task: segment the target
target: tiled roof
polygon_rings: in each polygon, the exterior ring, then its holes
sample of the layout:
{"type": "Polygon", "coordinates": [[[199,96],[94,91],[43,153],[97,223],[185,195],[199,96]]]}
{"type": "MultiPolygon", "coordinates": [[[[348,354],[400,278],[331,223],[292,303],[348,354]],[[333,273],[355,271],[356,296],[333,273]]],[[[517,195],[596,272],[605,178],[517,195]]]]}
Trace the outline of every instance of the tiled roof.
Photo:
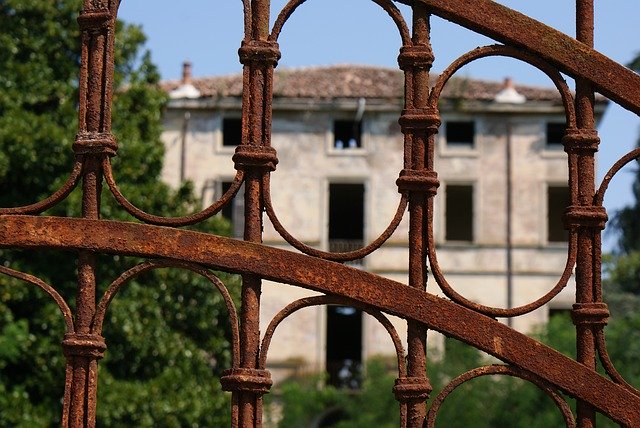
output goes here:
{"type": "MultiPolygon", "coordinates": [[[[380,67],[355,65],[338,65],[334,66],[287,69],[276,69],[274,77],[274,97],[318,99],[347,98],[359,98],[400,99],[403,95],[403,74],[400,70],[380,67]]],[[[449,81],[445,88],[443,97],[450,99],[488,101],[493,100],[500,90],[504,88],[503,82],[487,81],[455,77],[449,81]]],[[[190,81],[203,97],[219,98],[224,97],[240,97],[242,89],[242,75],[235,75],[194,78],[190,81]]],[[[515,89],[530,101],[560,101],[559,93],[553,88],[544,88],[519,85],[515,85],[515,89]]],[[[168,92],[180,87],[181,81],[164,81],[161,86],[168,92]]]]}

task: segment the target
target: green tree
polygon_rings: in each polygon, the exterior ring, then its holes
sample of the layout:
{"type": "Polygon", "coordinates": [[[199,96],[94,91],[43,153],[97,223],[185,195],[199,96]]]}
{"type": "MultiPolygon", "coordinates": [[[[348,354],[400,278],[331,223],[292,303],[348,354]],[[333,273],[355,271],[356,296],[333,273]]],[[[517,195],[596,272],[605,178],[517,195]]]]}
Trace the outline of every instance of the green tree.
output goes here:
{"type": "MultiPolygon", "coordinates": [[[[636,159],[636,167],[633,172],[635,176],[632,186],[633,201],[625,207],[619,210],[612,216],[611,225],[612,230],[617,233],[618,240],[616,250],[606,265],[610,279],[609,283],[614,285],[620,291],[640,295],[640,168],[638,168],[640,161],[636,159]]],[[[640,53],[628,65],[635,71],[640,73],[640,53]]],[[[640,137],[636,145],[640,148],[640,137]]]]}
{"type": "MultiPolygon", "coordinates": [[[[160,268],[136,278],[117,295],[108,312],[104,330],[108,351],[100,363],[98,424],[102,426],[228,426],[229,415],[228,396],[220,391],[218,375],[230,366],[229,319],[221,297],[211,284],[188,271],[160,268]]],[[[43,199],[61,186],[71,170],[73,155],[71,147],[76,133],[80,36],[76,19],[82,0],[0,0],[0,197],[0,207],[25,205],[43,199]]],[[[54,426],[59,423],[64,379],[64,360],[60,345],[65,328],[56,306],[40,290],[0,274],[0,426],[54,426]]],[[[113,159],[114,171],[122,192],[140,208],[161,215],[179,215],[199,208],[188,184],[175,192],[160,181],[163,154],[160,119],[166,96],[157,86],[159,76],[147,53],[142,50],[145,38],[141,28],[119,22],[117,28],[114,115],[113,130],[120,144],[119,157],[113,159]]],[[[55,288],[73,308],[75,299],[76,255],[52,251],[30,252],[0,250],[3,265],[37,276],[55,288]]],[[[99,260],[98,280],[99,296],[110,282],[141,260],[104,255],[99,260]]],[[[48,211],[52,215],[79,216],[81,195],[76,190],[62,203],[48,211]]],[[[105,190],[102,203],[102,217],[121,220],[132,220],[105,190]]],[[[229,224],[215,217],[199,227],[215,233],[229,233],[229,224]]],[[[237,292],[237,278],[219,274],[232,292],[237,292]]]]}
{"type": "Polygon", "coordinates": [[[282,418],[278,424],[278,428],[295,428],[313,426],[322,416],[334,409],[340,409],[347,399],[347,395],[341,390],[329,385],[323,386],[324,380],[322,376],[317,375],[307,376],[288,380],[279,385],[277,393],[265,396],[267,412],[281,407],[282,418]]]}
{"type": "MultiPolygon", "coordinates": [[[[372,359],[368,363],[362,388],[358,391],[337,390],[332,387],[318,388],[321,383],[318,377],[292,380],[282,386],[277,396],[267,398],[281,403],[284,417],[279,427],[307,427],[321,415],[331,412],[343,418],[330,426],[338,428],[383,427],[398,426],[399,407],[392,394],[392,389],[397,373],[393,365],[386,365],[382,359],[372,359]]],[[[459,428],[471,427],[478,428],[558,428],[566,426],[560,411],[547,394],[528,381],[503,375],[480,377],[464,383],[448,395],[441,407],[436,420],[436,427],[459,428]]],[[[640,368],[637,363],[640,352],[640,305],[623,297],[612,299],[611,306],[626,311],[622,316],[614,317],[606,329],[610,356],[622,376],[632,385],[640,386],[640,368]]],[[[433,388],[429,404],[453,379],[469,370],[497,362],[464,343],[451,339],[445,339],[444,352],[432,351],[428,367],[428,375],[433,388]]],[[[537,339],[555,349],[571,357],[575,356],[575,328],[568,314],[555,316],[535,334],[537,339]]],[[[602,415],[598,415],[598,426],[614,428],[617,424],[602,415]]],[[[575,413],[575,399],[564,395],[567,402],[575,413]]]]}
{"type": "MultiPolygon", "coordinates": [[[[610,324],[605,329],[607,344],[612,361],[625,380],[636,388],[640,388],[640,370],[637,363],[640,352],[640,281],[640,161],[636,158],[632,188],[633,199],[630,204],[614,213],[610,222],[611,230],[617,234],[617,245],[612,254],[608,254],[604,259],[604,275],[603,286],[605,299],[609,306],[612,315],[610,324]]],[[[629,63],[629,67],[635,71],[640,73],[640,53],[629,63]]],[[[635,146],[640,147],[640,136],[635,146]]]]}

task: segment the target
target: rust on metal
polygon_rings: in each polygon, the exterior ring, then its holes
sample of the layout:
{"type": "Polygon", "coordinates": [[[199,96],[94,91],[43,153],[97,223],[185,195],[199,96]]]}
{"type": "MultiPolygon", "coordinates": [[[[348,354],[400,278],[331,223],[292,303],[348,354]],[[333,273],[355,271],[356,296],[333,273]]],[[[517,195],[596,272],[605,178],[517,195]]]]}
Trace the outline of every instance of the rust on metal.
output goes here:
{"type": "Polygon", "coordinates": [[[0,273],[41,289],[56,302],[66,326],[61,352],[67,360],[62,427],[95,427],[99,361],[109,348],[102,335],[103,321],[113,297],[136,276],[153,269],[172,267],[191,271],[203,277],[222,295],[231,325],[232,364],[221,376],[222,389],[232,392],[232,426],[245,428],[262,426],[262,398],[274,384],[266,365],[271,340],[278,324],[300,309],[320,305],[350,305],[370,314],[386,329],[395,348],[399,372],[392,392],[399,403],[401,428],[434,427],[441,404],[455,388],[480,376],[501,375],[519,377],[541,389],[555,402],[568,427],[593,428],[597,410],[623,426],[640,426],[640,392],[623,379],[608,356],[604,330],[611,314],[602,299],[601,270],[601,233],[608,218],[602,202],[611,179],[625,165],[640,156],[640,148],[630,152],[614,164],[598,188],[595,184],[595,155],[600,141],[594,126],[594,89],[635,113],[640,113],[640,77],[593,50],[593,0],[576,0],[576,40],[491,0],[400,0],[411,7],[411,27],[391,0],[371,0],[385,10],[400,34],[398,65],[405,75],[405,103],[399,122],[404,137],[403,166],[395,183],[401,196],[397,211],[382,234],[358,250],[341,253],[327,252],[305,244],[282,226],[271,200],[271,174],[277,174],[278,155],[271,145],[273,74],[281,55],[278,43],[283,27],[305,0],[289,0],[269,29],[271,7],[270,0],[243,0],[244,34],[238,53],[243,68],[242,141],[232,157],[237,173],[228,191],[203,211],[173,218],[147,213],[129,201],[120,190],[110,162],[119,146],[111,131],[115,30],[118,0],[85,0],[78,19],[83,39],[79,75],[79,122],[70,174],[61,188],[49,197],[28,206],[0,208],[0,248],[75,250],[78,261],[76,304],[71,306],[53,287],[36,277],[0,264],[0,273]],[[435,161],[435,137],[441,124],[438,103],[444,86],[460,67],[481,57],[508,56],[535,66],[552,79],[562,99],[568,126],[563,141],[567,159],[571,202],[563,219],[570,236],[565,266],[557,282],[543,297],[514,308],[489,308],[464,298],[452,287],[438,261],[434,235],[434,200],[438,197],[439,179],[435,161]],[[497,321],[494,317],[514,317],[538,309],[565,288],[575,267],[576,295],[571,315],[577,332],[575,361],[497,321]],[[501,360],[505,364],[476,368],[452,380],[442,391],[433,391],[428,375],[426,337],[430,329],[458,339],[501,360]],[[504,43],[472,50],[451,64],[434,83],[429,80],[434,57],[431,46],[430,17],[433,13],[504,43]],[[366,257],[386,243],[406,215],[409,223],[408,285],[338,263],[366,257]],[[243,241],[178,228],[205,221],[230,203],[244,183],[244,237],[243,241]],[[295,300],[276,314],[262,336],[259,327],[263,279],[320,292],[320,296],[295,300]],[[96,289],[96,271],[99,254],[131,255],[146,259],[114,279],[100,297],[96,289]],[[104,183],[122,209],[143,223],[120,222],[100,218],[100,194],[104,183]],[[38,216],[63,200],[78,186],[82,192],[82,218],[38,216]],[[238,313],[226,287],[210,269],[242,275],[242,305],[238,313]],[[266,246],[261,242],[264,219],[299,253],[266,246]],[[404,318],[407,328],[406,354],[398,333],[385,314],[404,318]],[[561,77],[561,71],[577,79],[575,96],[561,77]],[[577,400],[575,416],[562,392],[577,400]],[[596,360],[600,362],[607,375],[596,372],[596,360]],[[437,394],[427,407],[431,393],[437,394]],[[443,292],[449,299],[435,296],[443,292]]]}
{"type": "Polygon", "coordinates": [[[0,235],[3,247],[24,248],[61,248],[153,258],[184,260],[220,270],[237,273],[253,273],[265,279],[306,288],[326,294],[345,297],[352,301],[357,301],[387,313],[420,322],[431,328],[463,341],[504,361],[528,371],[573,396],[581,397],[618,422],[633,426],[640,424],[640,396],[566,356],[520,333],[489,317],[437,296],[367,272],[336,263],[254,243],[185,230],[122,222],[49,217],[3,216],[0,220],[0,235]],[[603,401],[603,395],[612,399],[603,401]]]}
{"type": "Polygon", "coordinates": [[[403,3],[411,5],[418,1],[427,5],[431,13],[461,25],[502,43],[525,50],[550,62],[561,71],[574,78],[585,78],[591,82],[596,90],[632,112],[640,115],[640,94],[636,89],[640,84],[640,76],[624,66],[615,62],[587,45],[536,20],[491,0],[460,0],[452,1],[430,0],[399,0],[403,3]]]}

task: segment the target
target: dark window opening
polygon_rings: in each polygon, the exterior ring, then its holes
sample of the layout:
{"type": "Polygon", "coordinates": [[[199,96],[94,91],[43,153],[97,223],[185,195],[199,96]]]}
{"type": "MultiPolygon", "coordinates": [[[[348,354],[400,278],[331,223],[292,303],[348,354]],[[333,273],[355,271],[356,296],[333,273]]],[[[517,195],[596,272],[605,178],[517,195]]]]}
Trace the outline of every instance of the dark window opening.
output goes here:
{"type": "Polygon", "coordinates": [[[548,242],[568,242],[568,232],[564,227],[562,219],[564,213],[566,209],[570,204],[570,194],[567,186],[548,186],[547,193],[548,223],[548,242]]]}
{"type": "MultiPolygon", "coordinates": [[[[220,212],[222,216],[230,221],[232,228],[232,237],[237,238],[242,238],[244,234],[244,183],[242,185],[236,194],[234,198],[224,205],[220,212]]],[[[221,182],[221,192],[219,196],[220,197],[226,193],[231,186],[232,182],[221,182]]]]}
{"type": "Polygon", "coordinates": [[[547,147],[552,148],[559,148],[563,147],[562,139],[565,134],[565,123],[556,123],[550,122],[546,124],[546,143],[547,147]]]}
{"type": "Polygon", "coordinates": [[[356,389],[360,387],[361,381],[362,359],[362,311],[346,306],[327,306],[327,323],[326,368],[328,375],[328,383],[336,387],[343,388],[356,389]]]}
{"type": "Polygon", "coordinates": [[[447,145],[473,147],[475,134],[475,123],[472,121],[448,121],[446,124],[446,139],[447,145]]]}
{"type": "Polygon", "coordinates": [[[234,147],[240,144],[242,140],[242,123],[241,118],[223,118],[222,129],[223,139],[222,143],[224,147],[234,147]]]}
{"type": "Polygon", "coordinates": [[[473,187],[470,185],[446,185],[445,218],[445,240],[450,241],[473,241],[473,187]]]}
{"type": "Polygon", "coordinates": [[[361,183],[355,184],[331,183],[329,187],[329,240],[336,239],[358,240],[362,241],[363,237],[364,221],[364,184],[361,183]]]}
{"type": "MultiPolygon", "coordinates": [[[[364,184],[353,184],[331,183],[329,187],[329,250],[332,252],[343,252],[352,251],[362,247],[364,238],[364,184]]],[[[357,265],[361,264],[360,260],[348,263],[350,264],[357,265]]]]}
{"type": "Polygon", "coordinates": [[[350,149],[362,147],[361,137],[362,131],[362,125],[360,121],[336,120],[334,123],[334,148],[339,149],[350,149]]]}

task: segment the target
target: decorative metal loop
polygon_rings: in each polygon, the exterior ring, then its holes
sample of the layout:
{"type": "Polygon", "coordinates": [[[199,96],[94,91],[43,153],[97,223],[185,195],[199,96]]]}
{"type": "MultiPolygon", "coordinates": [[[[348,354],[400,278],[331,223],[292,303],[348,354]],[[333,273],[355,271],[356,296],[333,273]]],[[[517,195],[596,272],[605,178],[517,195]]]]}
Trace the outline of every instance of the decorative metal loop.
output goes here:
{"type": "Polygon", "coordinates": [[[419,170],[403,169],[400,173],[399,177],[396,181],[399,193],[409,192],[424,193],[430,196],[435,196],[438,188],[440,184],[437,173],[435,171],[425,170],[419,170]]]}
{"type": "Polygon", "coordinates": [[[606,210],[603,206],[580,206],[572,205],[567,208],[563,217],[563,221],[566,229],[583,228],[604,230],[608,217],[606,210]]]}
{"type": "Polygon", "coordinates": [[[109,156],[115,156],[118,149],[118,145],[115,136],[109,132],[105,133],[91,132],[78,133],[72,148],[75,153],[79,155],[94,154],[105,154],[109,156]]]}
{"type": "Polygon", "coordinates": [[[411,130],[424,131],[428,131],[432,134],[437,133],[441,123],[441,119],[438,110],[433,108],[429,109],[404,109],[398,121],[401,127],[402,132],[406,134],[411,130]]]}
{"type": "Polygon", "coordinates": [[[250,41],[243,41],[241,46],[238,51],[240,62],[245,65],[254,64],[269,65],[273,67],[277,66],[278,61],[281,57],[281,55],[278,44],[272,41],[248,40],[250,41]]]}
{"type": "Polygon", "coordinates": [[[224,371],[220,379],[223,391],[242,392],[247,392],[257,394],[265,394],[269,392],[273,383],[269,370],[245,368],[232,368],[224,371]]]}
{"type": "Polygon", "coordinates": [[[519,378],[528,381],[536,386],[552,399],[562,414],[567,428],[575,428],[576,424],[575,419],[570,407],[561,395],[555,390],[553,386],[534,374],[525,370],[513,366],[497,365],[490,365],[477,368],[466,372],[451,381],[438,395],[433,401],[429,410],[425,423],[425,428],[433,428],[439,411],[443,403],[450,393],[463,383],[482,376],[493,375],[505,375],[519,378]]]}
{"type": "Polygon", "coordinates": [[[94,11],[83,11],[78,15],[77,21],[79,25],[81,31],[90,30],[94,31],[105,30],[109,28],[113,25],[112,13],[108,10],[96,10],[94,11]]]}
{"type": "Polygon", "coordinates": [[[603,326],[601,324],[596,332],[596,347],[603,367],[608,376],[615,382],[624,387],[635,395],[640,396],[640,390],[628,383],[616,369],[608,353],[606,343],[603,326]]]}
{"type": "MultiPolygon", "coordinates": [[[[371,0],[384,9],[394,22],[399,32],[403,45],[411,45],[411,37],[409,29],[399,9],[389,0],[371,0]]],[[[284,25],[299,6],[308,0],[290,0],[283,8],[280,12],[275,22],[268,40],[277,41],[284,25]]]]}
{"type": "Polygon", "coordinates": [[[269,174],[265,174],[262,179],[264,208],[276,231],[291,245],[303,253],[328,260],[343,262],[360,259],[366,256],[376,250],[385,243],[397,228],[401,221],[408,204],[408,197],[405,191],[402,195],[396,213],[388,226],[379,237],[363,248],[349,252],[335,253],[324,251],[308,246],[297,239],[286,230],[279,220],[272,205],[270,190],[270,179],[269,174]]]}
{"type": "MultiPolygon", "coordinates": [[[[431,92],[429,102],[430,106],[435,109],[437,105],[444,87],[457,70],[465,65],[477,59],[493,56],[504,56],[520,60],[533,66],[546,74],[552,81],[560,93],[565,111],[567,125],[569,129],[576,129],[576,117],[574,99],[565,81],[556,68],[546,62],[523,51],[512,47],[501,45],[491,45],[478,48],[462,56],[452,63],[439,77],[431,92]]],[[[510,317],[521,315],[532,311],[547,303],[561,291],[567,284],[577,257],[577,239],[574,232],[570,234],[567,261],[561,277],[554,287],[545,295],[534,302],[515,308],[500,309],[478,304],[467,299],[456,292],[446,280],[439,266],[436,253],[433,229],[433,203],[430,199],[429,204],[428,234],[429,238],[428,242],[429,248],[428,256],[436,281],[447,297],[464,306],[489,316],[510,317]]],[[[575,163],[571,156],[569,161],[575,163]]]]}
{"type": "Polygon", "coordinates": [[[567,285],[573,271],[577,256],[577,235],[574,231],[570,233],[569,240],[567,260],[561,277],[553,288],[543,296],[535,301],[515,308],[498,308],[481,305],[466,298],[457,292],[447,281],[439,265],[436,252],[433,228],[433,199],[428,199],[428,257],[430,264],[432,273],[436,282],[447,297],[459,304],[470,309],[491,317],[513,317],[525,314],[541,307],[552,299],[562,291],[567,285]]]}
{"type": "Polygon", "coordinates": [[[607,324],[610,314],[608,307],[605,303],[575,303],[571,312],[572,321],[576,325],[583,325],[604,326],[607,324]]]}
{"type": "Polygon", "coordinates": [[[257,168],[269,171],[275,171],[278,162],[277,153],[273,147],[267,146],[258,146],[245,144],[241,144],[236,147],[232,160],[234,161],[236,170],[248,170],[257,168]]]}
{"type": "Polygon", "coordinates": [[[240,346],[238,320],[237,312],[230,294],[224,283],[207,269],[197,264],[173,260],[168,260],[159,260],[147,261],[131,268],[122,274],[108,286],[105,292],[96,308],[94,319],[91,330],[93,334],[97,334],[101,333],[106,312],[111,302],[120,289],[136,277],[145,272],[155,269],[170,267],[189,270],[205,278],[218,289],[223,298],[229,317],[232,339],[232,367],[238,367],[240,359],[240,346]]]}
{"type": "Polygon", "coordinates": [[[103,358],[106,348],[106,344],[102,336],[95,334],[66,333],[62,342],[63,352],[67,358],[76,357],[86,357],[94,359],[99,359],[103,358]]]}
{"type": "Polygon", "coordinates": [[[63,316],[65,322],[67,333],[74,333],[74,326],[72,313],[68,305],[62,296],[51,286],[35,276],[28,274],[0,265],[0,273],[23,281],[36,286],[41,289],[51,297],[56,303],[63,316]]]}
{"type": "Polygon", "coordinates": [[[594,204],[598,205],[602,205],[605,193],[610,183],[613,178],[621,169],[632,161],[640,159],[640,148],[636,148],[625,155],[617,161],[605,175],[601,184],[595,196],[594,200],[594,204]]]}
{"type": "Polygon", "coordinates": [[[406,378],[406,369],[404,363],[404,351],[401,340],[394,326],[385,315],[381,312],[352,300],[335,296],[323,295],[304,298],[292,302],[275,315],[269,324],[262,340],[258,367],[262,369],[266,369],[266,362],[269,349],[273,335],[276,329],[282,321],[292,314],[304,308],[313,306],[326,305],[347,305],[355,307],[372,316],[385,328],[391,339],[395,348],[398,366],[399,378],[406,378]]]}
{"type": "Polygon", "coordinates": [[[443,88],[450,79],[460,68],[477,59],[494,56],[500,56],[509,57],[520,60],[538,69],[547,75],[552,81],[560,93],[565,111],[566,121],[569,128],[576,128],[576,119],[574,99],[569,88],[557,69],[542,59],[533,56],[521,49],[517,49],[513,47],[501,45],[488,45],[490,46],[479,47],[467,53],[456,60],[439,76],[437,81],[431,92],[429,102],[433,109],[437,107],[443,88]]]}
{"type": "Polygon", "coordinates": [[[60,189],[47,198],[39,202],[27,206],[7,208],[0,208],[0,215],[19,214],[39,214],[56,205],[66,198],[78,184],[81,174],[83,165],[82,156],[76,156],[74,162],[73,168],[70,175],[60,189]]]}
{"type": "Polygon", "coordinates": [[[430,70],[433,64],[435,58],[432,50],[430,46],[418,45],[409,45],[401,47],[399,56],[398,57],[398,64],[400,69],[404,71],[412,69],[430,70]]]}
{"type": "Polygon", "coordinates": [[[105,157],[103,161],[103,169],[105,180],[111,192],[114,196],[117,202],[131,215],[139,220],[150,224],[177,227],[186,226],[198,223],[216,214],[234,197],[241,186],[244,179],[244,171],[238,171],[227,192],[211,205],[205,209],[199,212],[185,216],[175,217],[163,217],[147,213],[138,208],[125,198],[119,189],[113,176],[112,168],[109,159],[105,157]]]}
{"type": "Polygon", "coordinates": [[[395,384],[393,388],[393,392],[396,398],[396,400],[402,403],[419,402],[427,400],[433,389],[427,377],[400,377],[395,380],[395,384]]]}
{"type": "Polygon", "coordinates": [[[597,130],[593,129],[585,129],[567,128],[565,136],[561,139],[566,152],[570,154],[584,154],[595,153],[598,149],[600,142],[597,130]]]}

